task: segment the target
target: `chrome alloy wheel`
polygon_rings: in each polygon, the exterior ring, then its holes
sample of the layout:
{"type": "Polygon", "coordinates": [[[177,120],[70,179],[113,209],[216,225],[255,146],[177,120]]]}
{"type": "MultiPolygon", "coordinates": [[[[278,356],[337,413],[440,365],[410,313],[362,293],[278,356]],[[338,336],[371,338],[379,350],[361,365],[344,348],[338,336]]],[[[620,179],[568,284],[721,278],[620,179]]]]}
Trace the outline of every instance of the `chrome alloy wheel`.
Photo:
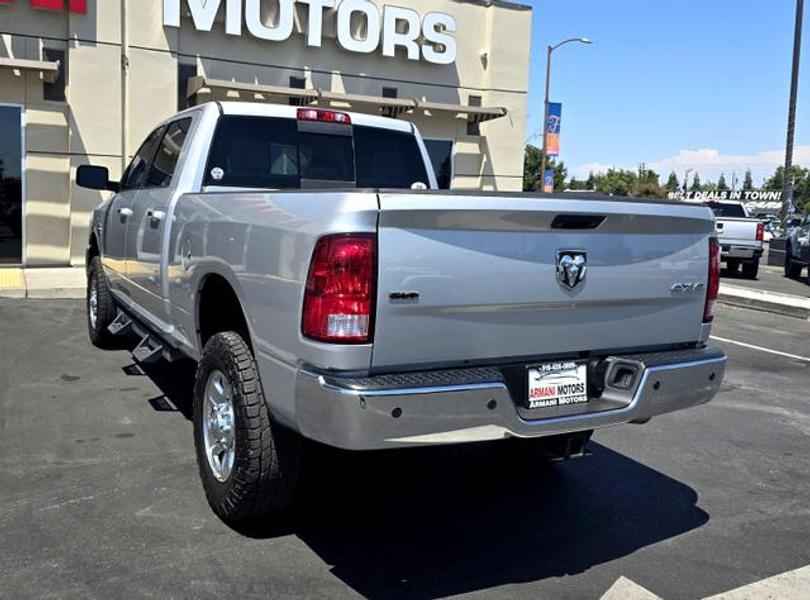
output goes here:
{"type": "Polygon", "coordinates": [[[207,460],[212,473],[218,481],[225,482],[229,477],[233,468],[235,456],[235,422],[232,398],[232,387],[227,377],[220,370],[213,370],[210,374],[206,383],[202,419],[204,440],[207,460]]]}
{"type": "Polygon", "coordinates": [[[88,304],[90,324],[93,330],[95,330],[97,326],[98,316],[98,284],[97,275],[93,275],[91,280],[89,294],[89,299],[88,304]]]}

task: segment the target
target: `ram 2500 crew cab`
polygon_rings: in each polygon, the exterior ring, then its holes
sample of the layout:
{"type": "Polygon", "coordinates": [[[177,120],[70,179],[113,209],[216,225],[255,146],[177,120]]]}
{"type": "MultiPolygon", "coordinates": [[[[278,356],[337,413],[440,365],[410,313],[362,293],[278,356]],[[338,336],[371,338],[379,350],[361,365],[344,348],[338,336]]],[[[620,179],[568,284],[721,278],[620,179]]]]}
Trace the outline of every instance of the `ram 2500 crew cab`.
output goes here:
{"type": "Polygon", "coordinates": [[[154,128],[118,182],[111,182],[105,168],[82,166],[77,175],[79,185],[115,192],[94,211],[87,253],[89,334],[95,345],[109,345],[113,334],[128,331],[141,335],[133,354],[140,362],[185,356],[198,361],[192,412],[197,456],[205,493],[215,512],[228,522],[260,517],[289,504],[297,485],[302,438],[354,451],[497,440],[531,454],[539,448],[564,458],[579,454],[593,429],[632,422],[710,401],[723,381],[726,358],[720,349],[707,345],[718,287],[719,255],[712,212],[704,206],[583,196],[438,191],[425,146],[415,127],[403,121],[323,109],[235,103],[208,103],[183,112],[154,128]]]}

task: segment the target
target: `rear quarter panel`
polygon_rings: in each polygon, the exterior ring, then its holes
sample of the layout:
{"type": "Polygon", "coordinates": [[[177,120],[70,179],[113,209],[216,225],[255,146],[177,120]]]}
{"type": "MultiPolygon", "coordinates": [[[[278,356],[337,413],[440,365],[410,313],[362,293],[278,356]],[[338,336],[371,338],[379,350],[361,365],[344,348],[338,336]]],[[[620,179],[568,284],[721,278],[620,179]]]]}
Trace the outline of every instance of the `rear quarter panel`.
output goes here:
{"type": "Polygon", "coordinates": [[[371,345],[339,346],[319,343],[303,338],[300,331],[303,294],[313,248],[318,238],[334,232],[376,232],[378,207],[376,194],[362,192],[302,191],[298,192],[234,192],[189,194],[178,199],[169,243],[168,288],[173,320],[179,334],[191,343],[190,354],[198,357],[200,352],[197,320],[199,292],[207,276],[218,275],[224,277],[237,293],[247,320],[269,404],[282,420],[294,418],[294,378],[297,367],[303,363],[343,370],[361,370],[370,368],[371,345]]]}

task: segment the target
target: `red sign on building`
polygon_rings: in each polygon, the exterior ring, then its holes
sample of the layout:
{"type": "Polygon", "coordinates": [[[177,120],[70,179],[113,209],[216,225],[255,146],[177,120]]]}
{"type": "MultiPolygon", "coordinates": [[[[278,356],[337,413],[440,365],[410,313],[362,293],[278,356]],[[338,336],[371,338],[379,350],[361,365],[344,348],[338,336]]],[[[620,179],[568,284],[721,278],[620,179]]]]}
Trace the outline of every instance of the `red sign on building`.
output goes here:
{"type": "MultiPolygon", "coordinates": [[[[86,14],[87,10],[87,0],[28,0],[29,4],[34,8],[56,11],[63,11],[67,5],[68,11],[72,13],[86,14]]],[[[11,4],[15,0],[0,0],[0,5],[5,4],[11,4]]]]}

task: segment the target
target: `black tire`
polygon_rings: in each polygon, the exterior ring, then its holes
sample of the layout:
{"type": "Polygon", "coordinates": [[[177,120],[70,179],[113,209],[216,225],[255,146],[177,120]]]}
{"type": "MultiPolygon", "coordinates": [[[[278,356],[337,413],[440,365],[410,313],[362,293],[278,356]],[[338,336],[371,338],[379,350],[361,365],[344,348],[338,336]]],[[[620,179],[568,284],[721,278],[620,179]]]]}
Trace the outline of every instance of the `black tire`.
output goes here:
{"type": "Polygon", "coordinates": [[[759,266],[759,262],[757,259],[756,261],[746,262],[742,263],[742,274],[744,278],[751,279],[756,279],[758,275],[759,266]]]}
{"type": "Polygon", "coordinates": [[[300,436],[274,423],[269,416],[255,360],[248,345],[239,334],[231,331],[213,335],[206,344],[198,364],[193,397],[193,419],[196,454],[202,484],[211,508],[224,522],[235,525],[261,521],[291,506],[298,485],[301,448],[300,436]],[[205,394],[210,375],[216,371],[223,373],[230,386],[234,420],[235,452],[232,469],[224,481],[219,480],[212,469],[207,453],[203,423],[206,407],[205,394]]]}
{"type": "Polygon", "coordinates": [[[726,270],[728,274],[734,274],[738,273],[740,264],[739,260],[726,260],[726,270]]]}
{"type": "Polygon", "coordinates": [[[800,277],[803,266],[799,263],[797,263],[791,259],[791,248],[789,244],[785,248],[786,255],[785,256],[785,265],[784,269],[785,273],[785,276],[791,279],[797,279],[800,277]]]}
{"type": "Polygon", "coordinates": [[[115,336],[109,332],[108,327],[116,317],[117,309],[109,288],[109,284],[101,264],[100,258],[96,256],[91,259],[87,273],[87,283],[86,306],[88,331],[91,342],[98,348],[113,348],[115,336]],[[95,292],[95,321],[92,316],[92,299],[95,292]]]}

